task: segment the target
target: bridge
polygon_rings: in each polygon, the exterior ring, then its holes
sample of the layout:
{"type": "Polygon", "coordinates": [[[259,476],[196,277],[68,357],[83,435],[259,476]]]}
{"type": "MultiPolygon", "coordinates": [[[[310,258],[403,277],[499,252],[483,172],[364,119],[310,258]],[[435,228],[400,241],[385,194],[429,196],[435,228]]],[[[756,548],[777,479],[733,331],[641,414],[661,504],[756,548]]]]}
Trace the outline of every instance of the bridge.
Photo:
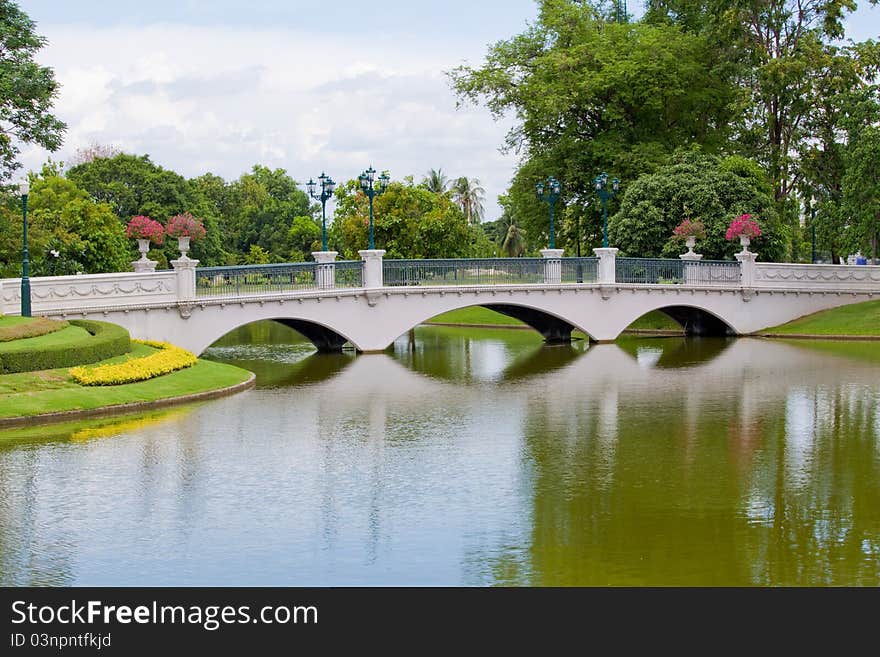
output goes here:
{"type": "MultiPolygon", "coordinates": [[[[316,262],[269,265],[198,268],[198,262],[182,255],[171,270],[31,278],[33,313],[59,319],[87,318],[114,322],[127,328],[134,337],[173,342],[198,354],[232,329],[259,320],[275,320],[290,326],[312,341],[320,351],[339,351],[348,342],[361,352],[382,352],[400,336],[438,314],[470,306],[483,306],[523,321],[552,342],[567,341],[576,329],[598,342],[613,342],[634,320],[657,309],[680,323],[688,335],[748,335],[824,309],[880,298],[880,266],[818,265],[756,262],[756,254],[742,251],[735,261],[709,261],[682,256],[679,260],[618,257],[617,248],[595,249],[595,257],[564,258],[561,250],[544,249],[541,258],[512,258],[441,260],[386,260],[382,250],[361,250],[359,261],[336,261],[336,252],[316,252],[316,262]]],[[[3,279],[0,283],[3,313],[18,314],[20,307],[20,279],[3,279]]]]}

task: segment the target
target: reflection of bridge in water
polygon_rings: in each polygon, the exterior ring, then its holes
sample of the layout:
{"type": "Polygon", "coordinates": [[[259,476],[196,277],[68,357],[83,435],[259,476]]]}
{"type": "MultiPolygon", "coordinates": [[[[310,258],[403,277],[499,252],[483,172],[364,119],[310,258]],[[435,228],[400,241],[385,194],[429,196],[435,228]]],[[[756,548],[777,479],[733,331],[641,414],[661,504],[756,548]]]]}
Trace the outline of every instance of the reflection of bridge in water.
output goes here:
{"type": "MultiPolygon", "coordinates": [[[[321,254],[317,263],[196,269],[197,261],[180,259],[172,271],[31,279],[34,312],[52,317],[105,319],[125,326],[136,337],[171,341],[198,353],[234,328],[259,320],[273,319],[296,329],[323,351],[339,351],[347,341],[360,351],[381,352],[409,330],[438,314],[470,306],[483,306],[524,321],[551,342],[567,342],[576,328],[597,341],[614,341],[636,318],[658,309],[679,322],[688,335],[715,336],[749,334],[816,311],[871,299],[880,294],[880,267],[755,263],[755,253],[737,254],[738,262],[717,262],[616,258],[616,249],[597,249],[598,258],[560,258],[560,251],[545,251],[544,259],[432,260],[383,261],[381,251],[363,251],[363,262],[330,262],[321,254]]],[[[18,279],[2,281],[3,312],[14,313],[18,305],[18,279]]]]}

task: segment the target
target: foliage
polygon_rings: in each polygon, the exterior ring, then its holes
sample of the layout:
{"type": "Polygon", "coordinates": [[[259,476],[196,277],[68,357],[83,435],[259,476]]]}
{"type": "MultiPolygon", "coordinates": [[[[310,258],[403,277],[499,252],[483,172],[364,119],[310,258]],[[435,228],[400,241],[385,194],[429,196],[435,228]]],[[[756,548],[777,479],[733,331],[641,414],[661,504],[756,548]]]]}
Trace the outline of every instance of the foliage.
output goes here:
{"type": "Polygon", "coordinates": [[[321,227],[319,221],[311,216],[294,217],[291,223],[288,236],[291,247],[288,262],[301,262],[306,261],[311,253],[321,249],[321,227]]]}
{"type": "MultiPolygon", "coordinates": [[[[51,164],[44,167],[39,176],[31,176],[32,184],[28,200],[29,249],[33,276],[122,271],[128,269],[131,259],[123,228],[106,204],[96,203],[72,182],[60,177],[51,164]]],[[[22,222],[20,201],[11,198],[5,206],[0,204],[0,264],[0,270],[6,275],[20,275],[22,222]]]]}
{"type": "Polygon", "coordinates": [[[583,240],[596,246],[601,238],[601,205],[596,203],[592,179],[603,170],[628,182],[663,165],[671,153],[680,146],[698,143],[711,153],[722,148],[728,140],[728,126],[736,113],[734,84],[721,56],[704,37],[668,23],[609,23],[591,3],[566,0],[541,0],[538,21],[522,34],[491,46],[482,67],[461,66],[449,74],[461,101],[484,101],[496,119],[513,112],[518,124],[507,136],[506,147],[524,156],[509,193],[517,221],[534,243],[547,239],[547,212],[534,196],[534,184],[552,174],[565,183],[560,208],[575,204],[581,211],[568,216],[576,221],[577,231],[567,226],[560,236],[571,243],[583,240]]]}
{"type": "Polygon", "coordinates": [[[734,219],[730,224],[725,234],[725,238],[729,241],[735,240],[741,237],[746,237],[752,239],[760,237],[762,233],[759,224],[754,220],[750,214],[742,214],[734,219]]]}
{"type": "MultiPolygon", "coordinates": [[[[384,193],[374,198],[374,228],[376,247],[387,251],[387,258],[450,258],[471,256],[481,243],[488,246],[481,238],[481,233],[473,232],[469,227],[460,208],[445,194],[437,194],[414,184],[409,176],[404,182],[392,182],[384,193]]],[[[336,188],[337,204],[331,238],[334,249],[340,252],[344,259],[357,259],[357,250],[366,248],[368,241],[369,215],[369,200],[360,190],[356,180],[350,180],[336,188]]]]}
{"type": "Polygon", "coordinates": [[[121,363],[101,365],[92,367],[74,367],[69,372],[72,378],[79,384],[89,386],[103,386],[127,384],[151,379],[196,365],[197,357],[188,351],[168,343],[138,340],[133,341],[159,350],[145,357],[130,359],[121,363]]]}
{"type": "Polygon", "coordinates": [[[848,130],[848,142],[844,157],[846,168],[841,180],[841,211],[848,219],[846,230],[852,250],[861,250],[871,254],[876,265],[880,254],[880,176],[878,166],[880,159],[880,104],[876,100],[877,88],[851,108],[848,130]]]}
{"type": "Polygon", "coordinates": [[[244,259],[244,264],[252,265],[257,264],[270,264],[270,253],[258,245],[254,244],[250,246],[249,251],[244,259]]]}
{"type": "Polygon", "coordinates": [[[146,239],[155,244],[160,245],[164,242],[165,229],[160,222],[154,220],[147,216],[139,215],[132,218],[127,224],[125,235],[131,239],[146,239]]]}
{"type": "Polygon", "coordinates": [[[201,220],[196,218],[190,212],[185,212],[173,216],[168,221],[165,229],[167,234],[172,237],[188,237],[194,242],[204,239],[206,235],[206,230],[201,220]]]}
{"type": "Polygon", "coordinates": [[[70,325],[67,321],[52,320],[44,317],[30,318],[13,317],[0,320],[0,343],[16,340],[36,337],[49,334],[60,330],[70,325]],[[9,324],[10,319],[19,320],[9,324]]]}
{"type": "Polygon", "coordinates": [[[623,196],[620,211],[609,219],[609,235],[611,243],[621,249],[621,255],[645,257],[676,257],[679,247],[672,233],[682,216],[699,216],[706,227],[707,237],[700,249],[708,259],[732,258],[735,248],[723,238],[732,218],[747,211],[762,215],[764,236],[761,253],[762,259],[772,261],[784,259],[789,241],[788,231],[774,211],[772,198],[752,178],[739,175],[723,165],[724,160],[694,152],[682,152],[677,155],[669,165],[661,168],[654,174],[643,176],[629,186],[623,196]]]}
{"type": "Polygon", "coordinates": [[[704,223],[700,220],[684,219],[673,231],[673,235],[681,239],[692,237],[699,239],[705,239],[706,235],[706,228],[704,223]]]}
{"type": "Polygon", "coordinates": [[[442,168],[437,170],[431,169],[421,183],[428,191],[439,194],[443,194],[449,191],[449,180],[443,172],[442,168]]]}
{"type": "Polygon", "coordinates": [[[460,206],[468,224],[473,224],[480,223],[484,213],[484,209],[483,202],[485,198],[485,189],[480,185],[480,181],[476,178],[458,177],[452,185],[452,192],[453,200],[460,206]]]}
{"type": "Polygon", "coordinates": [[[0,0],[0,183],[9,179],[20,165],[17,161],[21,143],[33,143],[52,151],[57,150],[61,144],[66,125],[50,113],[53,102],[58,93],[59,88],[52,69],[38,65],[34,59],[37,53],[48,41],[35,33],[35,23],[11,0],[0,0]]]}
{"type": "Polygon", "coordinates": [[[0,373],[5,374],[16,372],[24,372],[59,368],[96,362],[131,351],[129,333],[119,325],[90,320],[71,320],[70,324],[84,329],[90,334],[82,339],[64,341],[51,344],[43,344],[8,352],[0,351],[0,373]]]}

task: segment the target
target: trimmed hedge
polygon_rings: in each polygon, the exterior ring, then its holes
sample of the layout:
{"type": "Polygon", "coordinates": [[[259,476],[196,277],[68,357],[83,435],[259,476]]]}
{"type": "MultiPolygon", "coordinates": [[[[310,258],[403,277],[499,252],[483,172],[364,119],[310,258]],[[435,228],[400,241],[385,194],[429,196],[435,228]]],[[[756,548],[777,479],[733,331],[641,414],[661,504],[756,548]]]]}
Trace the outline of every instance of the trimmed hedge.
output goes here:
{"type": "Polygon", "coordinates": [[[70,324],[84,329],[90,334],[88,338],[68,344],[64,344],[0,354],[0,374],[55,369],[96,362],[127,353],[131,350],[130,337],[128,331],[122,327],[111,323],[89,320],[71,320],[70,324]]]}
{"type": "Polygon", "coordinates": [[[77,383],[87,386],[102,386],[119,385],[144,381],[196,365],[197,357],[188,351],[168,343],[163,342],[136,340],[136,342],[160,350],[141,358],[133,358],[124,362],[90,367],[77,367],[70,369],[69,373],[77,383]]]}

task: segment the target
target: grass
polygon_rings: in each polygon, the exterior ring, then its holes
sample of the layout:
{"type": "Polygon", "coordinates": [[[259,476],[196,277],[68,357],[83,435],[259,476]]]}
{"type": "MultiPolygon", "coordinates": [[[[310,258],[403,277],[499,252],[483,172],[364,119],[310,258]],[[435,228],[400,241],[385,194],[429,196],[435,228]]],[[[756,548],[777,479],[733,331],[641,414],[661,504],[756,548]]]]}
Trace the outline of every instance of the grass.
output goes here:
{"type": "Polygon", "coordinates": [[[67,321],[59,321],[41,317],[34,318],[14,316],[6,317],[0,316],[0,343],[39,336],[61,330],[69,325],[67,321]]]}
{"type": "Polygon", "coordinates": [[[514,318],[480,306],[473,306],[452,311],[438,315],[427,321],[428,324],[436,323],[466,325],[470,324],[475,325],[500,326],[513,326],[522,327],[527,325],[522,322],[514,318]]]}
{"type": "MultiPolygon", "coordinates": [[[[526,326],[523,322],[483,307],[473,306],[437,315],[425,323],[429,324],[436,323],[463,325],[479,325],[508,327],[512,326],[521,327],[526,326]]],[[[634,322],[627,328],[643,330],[657,330],[681,332],[681,326],[676,322],[660,311],[651,311],[634,322]]]]}
{"type": "Polygon", "coordinates": [[[783,340],[779,341],[795,347],[839,356],[862,362],[880,363],[880,343],[869,341],[819,340],[783,340]]]}
{"type": "MultiPolygon", "coordinates": [[[[225,388],[246,381],[251,373],[235,366],[203,360],[199,360],[195,366],[146,381],[116,386],[92,387],[80,386],[73,381],[68,372],[69,368],[5,375],[0,376],[0,417],[6,418],[72,410],[90,410],[107,406],[137,402],[147,402],[225,388]]],[[[116,363],[154,353],[156,350],[145,345],[134,344],[131,353],[106,360],[101,364],[116,363]]]]}
{"type": "Polygon", "coordinates": [[[52,346],[71,346],[91,340],[92,336],[83,327],[69,326],[58,331],[35,337],[18,339],[7,342],[0,342],[0,353],[10,353],[35,349],[40,349],[52,346]]]}
{"type": "Polygon", "coordinates": [[[766,329],[761,333],[814,335],[819,336],[880,336],[880,299],[841,307],[806,316],[780,326],[766,329]]]}

